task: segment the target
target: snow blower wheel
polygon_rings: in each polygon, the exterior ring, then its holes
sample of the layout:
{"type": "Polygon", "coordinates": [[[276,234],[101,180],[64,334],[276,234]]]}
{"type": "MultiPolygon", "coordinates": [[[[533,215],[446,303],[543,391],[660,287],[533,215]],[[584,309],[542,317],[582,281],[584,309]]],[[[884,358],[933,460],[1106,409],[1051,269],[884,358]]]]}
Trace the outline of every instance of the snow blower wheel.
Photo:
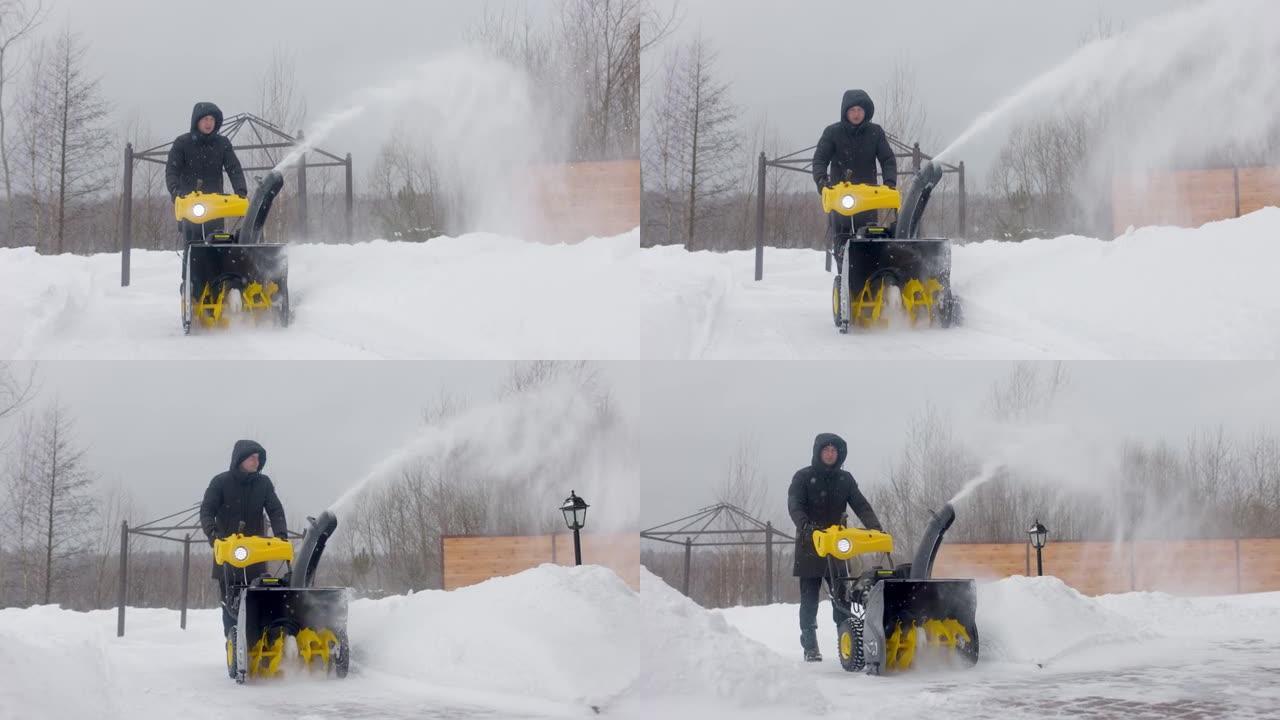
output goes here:
{"type": "Polygon", "coordinates": [[[863,620],[861,616],[860,608],[854,607],[854,615],[842,621],[839,627],[839,656],[842,668],[849,672],[856,672],[864,669],[864,656],[862,642],[863,620]]]}

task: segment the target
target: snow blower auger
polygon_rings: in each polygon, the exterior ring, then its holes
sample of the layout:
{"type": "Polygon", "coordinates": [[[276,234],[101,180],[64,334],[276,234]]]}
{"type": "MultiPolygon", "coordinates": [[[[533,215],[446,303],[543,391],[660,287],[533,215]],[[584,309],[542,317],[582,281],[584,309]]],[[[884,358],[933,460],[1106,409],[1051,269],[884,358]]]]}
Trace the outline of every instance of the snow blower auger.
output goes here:
{"type": "Polygon", "coordinates": [[[287,258],[284,243],[263,243],[263,228],[274,199],[284,183],[280,172],[271,171],[259,184],[251,200],[239,196],[196,191],[177,198],[174,203],[175,218],[201,227],[201,241],[184,243],[181,294],[181,317],[184,333],[189,334],[195,329],[227,328],[232,319],[249,319],[256,323],[269,319],[279,326],[287,326],[289,321],[289,302],[287,278],[287,258]],[[207,230],[207,223],[228,218],[242,218],[237,230],[229,232],[207,230]]]}
{"type": "Polygon", "coordinates": [[[215,563],[221,567],[227,580],[227,607],[237,621],[226,638],[227,674],[239,684],[248,679],[278,677],[290,664],[304,672],[347,677],[351,652],[347,636],[347,589],[339,587],[313,587],[315,570],[327,540],[337,525],[336,517],[327,511],[318,518],[308,518],[310,526],[304,534],[296,560],[292,545],[289,540],[236,534],[214,542],[215,563]],[[286,570],[282,575],[258,574],[253,566],[269,562],[283,562],[286,570]],[[296,658],[287,661],[285,655],[292,647],[296,647],[296,658]]]}
{"type": "Polygon", "coordinates": [[[950,240],[918,238],[919,221],[932,191],[942,176],[941,168],[929,162],[917,173],[904,203],[898,190],[889,187],[842,182],[822,189],[823,210],[850,217],[874,210],[894,210],[899,218],[889,226],[873,225],[852,228],[852,232],[836,234],[833,251],[837,271],[832,292],[833,321],[841,334],[848,333],[850,326],[867,328],[888,326],[891,288],[896,288],[910,324],[949,327],[960,322],[960,305],[950,286],[951,254],[950,240]]]}
{"type": "Polygon", "coordinates": [[[849,672],[864,670],[870,674],[895,673],[923,667],[969,667],[978,660],[979,643],[976,625],[976,589],[973,579],[931,579],[932,565],[943,536],[955,518],[954,509],[948,504],[931,521],[912,561],[889,570],[878,566],[852,578],[849,561],[857,556],[892,552],[892,536],[878,531],[834,526],[812,533],[818,556],[827,558],[830,602],[846,617],[839,625],[839,656],[842,667],[849,672]]]}

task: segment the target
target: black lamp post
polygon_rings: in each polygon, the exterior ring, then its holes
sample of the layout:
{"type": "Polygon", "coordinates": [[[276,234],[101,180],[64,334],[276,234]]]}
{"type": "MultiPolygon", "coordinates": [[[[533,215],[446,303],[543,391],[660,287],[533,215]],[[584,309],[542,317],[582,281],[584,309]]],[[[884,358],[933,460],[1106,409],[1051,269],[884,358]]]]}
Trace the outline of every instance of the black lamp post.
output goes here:
{"type": "Polygon", "coordinates": [[[573,531],[574,541],[575,565],[582,565],[580,539],[580,531],[585,525],[586,512],[589,505],[571,489],[571,495],[563,503],[560,508],[563,514],[567,527],[573,531]]]}
{"type": "Polygon", "coordinates": [[[1037,559],[1037,576],[1043,576],[1042,551],[1047,541],[1047,529],[1036,519],[1027,531],[1030,539],[1031,544],[1035,547],[1037,559]]]}

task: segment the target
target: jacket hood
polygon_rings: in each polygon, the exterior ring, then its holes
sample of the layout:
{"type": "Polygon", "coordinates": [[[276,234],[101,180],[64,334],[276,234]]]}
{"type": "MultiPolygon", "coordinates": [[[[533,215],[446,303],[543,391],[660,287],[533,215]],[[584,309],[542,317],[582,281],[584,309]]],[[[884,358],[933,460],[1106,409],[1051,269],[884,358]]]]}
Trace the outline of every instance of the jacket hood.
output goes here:
{"type": "Polygon", "coordinates": [[[850,107],[859,106],[865,110],[865,118],[862,125],[865,125],[871,121],[874,115],[875,107],[868,93],[861,89],[852,89],[845,92],[843,96],[840,114],[840,121],[848,125],[847,114],[850,107]]]}
{"type": "Polygon", "coordinates": [[[821,469],[829,467],[824,464],[821,460],[821,451],[824,446],[831,444],[835,446],[838,454],[836,462],[834,466],[829,466],[833,469],[841,468],[847,456],[847,443],[839,436],[832,433],[823,433],[816,436],[813,447],[812,462],[813,467],[821,469]]]}
{"type": "Polygon", "coordinates": [[[260,444],[252,440],[237,440],[234,446],[230,466],[231,472],[240,475],[239,466],[242,461],[250,455],[255,453],[259,454],[259,473],[265,468],[267,458],[265,450],[260,444]]]}
{"type": "Polygon", "coordinates": [[[215,125],[211,135],[217,135],[223,123],[223,113],[217,105],[211,102],[202,102],[195,103],[193,108],[190,125],[190,131],[193,135],[198,137],[200,133],[197,127],[198,120],[207,115],[212,115],[215,120],[215,125]]]}

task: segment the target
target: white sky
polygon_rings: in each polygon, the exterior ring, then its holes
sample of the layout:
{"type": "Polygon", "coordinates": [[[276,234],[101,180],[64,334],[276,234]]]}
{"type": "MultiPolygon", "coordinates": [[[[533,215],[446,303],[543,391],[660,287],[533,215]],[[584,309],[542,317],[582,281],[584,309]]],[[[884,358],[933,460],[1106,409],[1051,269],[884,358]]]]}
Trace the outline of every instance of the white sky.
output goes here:
{"type": "MultiPolygon", "coordinates": [[[[1020,0],[918,0],[914,2],[861,3],[844,0],[806,0],[797,3],[772,0],[657,0],[663,7],[679,6],[682,23],[666,44],[681,43],[699,31],[718,53],[717,77],[731,82],[731,96],[742,111],[743,128],[750,130],[767,118],[789,152],[814,145],[823,127],[838,119],[840,98],[847,88],[866,88],[882,113],[879,91],[896,60],[907,59],[914,65],[919,84],[918,94],[928,116],[927,129],[943,146],[958,136],[977,116],[1075,51],[1103,17],[1130,30],[1146,19],[1191,4],[1196,0],[1083,0],[1039,2],[1020,0]]],[[[1003,138],[978,139],[964,154],[970,182],[981,185],[1003,138]]],[[[641,60],[649,67],[657,67],[666,48],[660,47],[641,60]]],[[[925,152],[939,153],[943,147],[924,147],[925,152]]]]}
{"type": "MultiPolygon", "coordinates": [[[[166,142],[188,129],[192,107],[197,100],[212,100],[228,115],[258,109],[258,84],[276,48],[294,57],[300,93],[307,102],[308,118],[315,121],[365,87],[388,83],[407,67],[464,44],[462,35],[488,9],[528,10],[530,17],[544,18],[552,5],[538,0],[497,0],[457,2],[442,0],[370,0],[364,3],[333,0],[224,0],[214,3],[177,3],[148,0],[44,0],[49,13],[41,33],[50,37],[68,25],[87,42],[89,71],[101,77],[101,88],[121,123],[134,116],[149,125],[158,142],[166,142]]],[[[385,126],[366,124],[336,131],[321,147],[339,154],[352,152],[358,183],[373,163],[385,126]]]]}

